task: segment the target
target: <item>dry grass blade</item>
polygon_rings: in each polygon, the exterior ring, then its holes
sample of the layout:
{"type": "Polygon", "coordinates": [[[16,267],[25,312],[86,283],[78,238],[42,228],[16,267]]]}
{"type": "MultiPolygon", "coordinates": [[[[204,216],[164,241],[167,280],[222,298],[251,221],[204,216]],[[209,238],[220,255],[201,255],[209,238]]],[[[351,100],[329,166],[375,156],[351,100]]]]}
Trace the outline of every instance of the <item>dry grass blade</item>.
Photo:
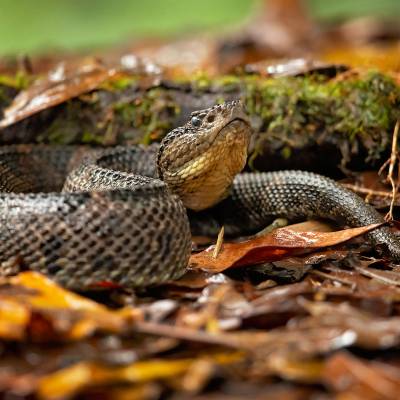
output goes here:
{"type": "Polygon", "coordinates": [[[224,232],[224,226],[222,226],[218,235],[217,240],[213,253],[213,258],[217,258],[219,253],[221,249],[223,244],[224,232]]]}
{"type": "Polygon", "coordinates": [[[398,273],[391,271],[379,270],[371,268],[359,266],[354,266],[355,269],[361,274],[370,278],[375,279],[388,285],[391,285],[400,286],[400,277],[398,273]]]}
{"type": "MultiPolygon", "coordinates": [[[[375,190],[367,188],[352,184],[343,183],[342,185],[347,188],[357,193],[364,194],[362,195],[367,195],[367,197],[375,196],[378,197],[391,197],[393,196],[393,192],[377,190],[375,190]]],[[[398,195],[397,193],[396,197],[397,199],[398,195]]]]}
{"type": "Polygon", "coordinates": [[[399,156],[398,155],[397,147],[397,143],[399,127],[399,121],[397,121],[394,129],[392,141],[391,154],[390,158],[383,164],[378,173],[381,174],[388,164],[389,168],[388,167],[387,181],[391,184],[392,190],[392,197],[389,210],[385,218],[388,222],[389,221],[393,220],[393,209],[398,189],[398,182],[395,182],[394,174],[394,170],[397,163],[398,171],[398,177],[400,174],[400,165],[397,161],[398,161],[399,156]]]}

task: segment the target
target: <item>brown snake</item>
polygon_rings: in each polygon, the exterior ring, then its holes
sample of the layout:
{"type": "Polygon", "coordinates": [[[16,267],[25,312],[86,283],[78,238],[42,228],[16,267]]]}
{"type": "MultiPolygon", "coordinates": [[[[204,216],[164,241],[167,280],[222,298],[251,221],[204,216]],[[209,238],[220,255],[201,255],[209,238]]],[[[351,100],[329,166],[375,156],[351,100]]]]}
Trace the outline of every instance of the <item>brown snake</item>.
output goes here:
{"type": "MultiPolygon", "coordinates": [[[[294,218],[319,216],[337,220],[351,226],[359,226],[383,221],[380,214],[356,195],[327,178],[307,172],[295,171],[238,174],[245,165],[251,130],[248,118],[239,102],[231,102],[193,113],[187,124],[170,132],[159,146],[151,146],[146,149],[139,146],[121,147],[101,151],[69,146],[7,146],[0,149],[0,271],[2,275],[12,274],[27,268],[44,273],[63,285],[75,289],[83,289],[106,282],[132,287],[151,285],[179,277],[186,271],[191,245],[191,236],[188,213],[192,230],[196,233],[215,234],[223,224],[228,234],[248,233],[264,227],[274,218],[281,216],[294,218]]],[[[368,233],[368,240],[381,245],[386,252],[396,260],[400,260],[400,242],[385,226],[368,233]]]]}

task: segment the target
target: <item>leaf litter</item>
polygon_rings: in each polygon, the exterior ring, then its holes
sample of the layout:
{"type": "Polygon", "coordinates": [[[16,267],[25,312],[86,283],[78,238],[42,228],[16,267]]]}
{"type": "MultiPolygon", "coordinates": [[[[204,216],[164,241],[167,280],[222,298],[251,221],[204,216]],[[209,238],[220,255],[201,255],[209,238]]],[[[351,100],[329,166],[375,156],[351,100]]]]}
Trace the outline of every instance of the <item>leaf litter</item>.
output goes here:
{"type": "MultiPolygon", "coordinates": [[[[213,258],[213,248],[204,252],[206,264],[198,264],[181,279],[134,295],[123,288],[90,292],[80,295],[61,288],[42,275],[29,271],[0,280],[0,334],[3,358],[0,362],[0,391],[25,397],[33,395],[46,400],[69,398],[76,396],[87,398],[157,398],[174,394],[187,398],[232,392],[235,385],[243,384],[247,394],[256,394],[260,386],[293,397],[321,393],[330,398],[343,393],[351,395],[366,392],[373,377],[381,386],[377,395],[389,395],[397,387],[391,376],[398,368],[385,362],[366,359],[371,351],[384,355],[400,344],[400,294],[398,268],[387,269],[385,261],[364,255],[356,243],[351,246],[345,242],[377,227],[373,226],[336,231],[329,225],[316,221],[284,227],[237,243],[222,242],[217,256],[213,258]],[[261,267],[265,269],[257,279],[245,274],[239,278],[226,273],[239,269],[246,271],[261,267]],[[302,269],[301,274],[289,284],[282,270],[302,269]],[[210,262],[219,262],[222,256],[231,262],[215,266],[210,262]],[[363,364],[356,375],[351,365],[363,364]],[[347,375],[350,383],[344,385],[340,383],[347,375]]],[[[191,256],[198,262],[200,252],[191,256]]]]}
{"type": "MultiPolygon", "coordinates": [[[[230,398],[257,397],[303,399],[312,397],[354,399],[390,399],[398,397],[400,369],[398,361],[400,338],[400,269],[386,260],[374,258],[360,236],[378,225],[335,231],[328,225],[314,221],[269,231],[241,242],[228,243],[221,235],[217,245],[191,256],[191,269],[180,280],[134,294],[122,288],[76,294],[61,288],[39,273],[27,272],[0,281],[0,391],[16,398],[62,399],[67,398],[142,399],[175,398],[230,398]]],[[[20,93],[6,111],[0,127],[9,125],[75,97],[84,95],[99,86],[130,77],[131,71],[122,65],[107,66],[95,62],[75,68],[75,72],[57,69],[27,90],[20,93]]],[[[370,187],[378,181],[375,174],[363,172],[349,187],[382,206],[395,206],[397,199],[385,186],[370,187]]],[[[146,75],[150,83],[159,79],[160,69],[135,60],[134,72],[146,75]]],[[[197,238],[201,245],[208,238],[197,238]]]]}
{"type": "MultiPolygon", "coordinates": [[[[332,232],[299,231],[299,229],[303,229],[308,225],[302,224],[298,224],[301,225],[288,228],[279,228],[268,234],[238,243],[227,243],[223,245],[219,244],[212,246],[200,253],[192,255],[189,265],[192,268],[199,268],[207,272],[221,272],[230,268],[259,264],[265,262],[278,260],[291,255],[301,254],[308,250],[337,245],[355,237],[364,234],[380,225],[376,224],[368,226],[332,232]]],[[[318,227],[323,226],[319,223],[318,227]]]]}

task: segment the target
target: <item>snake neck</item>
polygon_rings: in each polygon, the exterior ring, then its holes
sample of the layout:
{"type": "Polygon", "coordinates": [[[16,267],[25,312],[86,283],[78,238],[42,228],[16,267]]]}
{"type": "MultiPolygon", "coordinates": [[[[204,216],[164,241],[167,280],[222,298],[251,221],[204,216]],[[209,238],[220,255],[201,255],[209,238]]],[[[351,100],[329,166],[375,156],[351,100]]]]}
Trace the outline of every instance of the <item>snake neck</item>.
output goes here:
{"type": "Polygon", "coordinates": [[[193,113],[189,122],[184,126],[173,130],[161,143],[157,159],[158,170],[160,178],[167,184],[171,191],[179,196],[187,208],[197,211],[209,208],[222,201],[228,194],[234,178],[245,167],[247,156],[247,151],[252,131],[248,118],[240,102],[234,101],[193,113]]]}

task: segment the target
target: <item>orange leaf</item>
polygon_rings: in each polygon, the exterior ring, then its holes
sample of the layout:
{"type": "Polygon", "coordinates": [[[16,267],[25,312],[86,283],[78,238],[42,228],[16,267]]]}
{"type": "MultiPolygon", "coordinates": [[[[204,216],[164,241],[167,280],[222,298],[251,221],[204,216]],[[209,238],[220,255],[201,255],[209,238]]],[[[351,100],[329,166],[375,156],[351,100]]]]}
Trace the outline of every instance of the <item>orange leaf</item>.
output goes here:
{"type": "MultiPolygon", "coordinates": [[[[186,359],[167,360],[157,359],[140,361],[121,367],[106,367],[108,366],[87,362],[82,362],[60,370],[46,376],[39,382],[38,393],[40,399],[47,400],[58,399],[72,396],[87,387],[119,383],[132,383],[145,382],[162,379],[170,379],[173,377],[182,376],[194,363],[198,362],[199,358],[184,358],[186,359]]],[[[202,359],[208,360],[214,364],[220,365],[237,363],[243,359],[243,354],[240,352],[232,352],[228,353],[218,353],[208,356],[203,356],[202,359]]]]}
{"type": "Polygon", "coordinates": [[[333,232],[297,231],[295,226],[277,229],[271,233],[242,242],[238,243],[228,243],[224,244],[217,257],[213,258],[213,253],[215,246],[211,246],[202,252],[192,255],[189,264],[191,268],[200,269],[209,272],[220,272],[233,267],[239,267],[279,260],[289,255],[297,254],[306,250],[317,249],[323,247],[333,246],[363,234],[381,225],[380,223],[367,226],[349,229],[333,232]]]}
{"type": "Polygon", "coordinates": [[[89,336],[97,331],[116,333],[121,333],[137,318],[141,316],[141,312],[133,307],[127,307],[114,311],[94,301],[85,298],[62,288],[46,277],[36,272],[25,272],[12,277],[0,280],[0,338],[6,339],[21,340],[27,336],[40,341],[51,339],[68,340],[76,340],[89,336]]]}

